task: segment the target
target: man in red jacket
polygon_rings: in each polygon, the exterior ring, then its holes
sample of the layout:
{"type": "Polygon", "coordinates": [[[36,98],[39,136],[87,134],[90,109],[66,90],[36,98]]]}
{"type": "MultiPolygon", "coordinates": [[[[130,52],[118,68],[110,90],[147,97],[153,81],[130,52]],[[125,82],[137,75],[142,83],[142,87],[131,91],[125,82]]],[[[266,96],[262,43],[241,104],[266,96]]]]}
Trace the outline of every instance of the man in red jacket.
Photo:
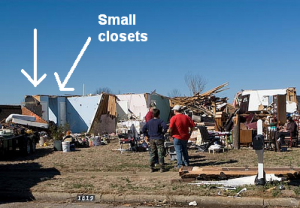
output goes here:
{"type": "Polygon", "coordinates": [[[190,117],[181,113],[181,106],[179,105],[175,105],[173,109],[175,115],[171,118],[170,123],[169,130],[170,128],[170,135],[172,136],[175,149],[177,158],[177,163],[179,169],[183,164],[188,167],[189,163],[189,159],[187,145],[189,139],[192,131],[195,126],[195,124],[190,117]],[[182,158],[183,156],[183,160],[182,162],[182,158]]]}
{"type": "Polygon", "coordinates": [[[145,119],[146,123],[152,119],[153,117],[154,119],[153,113],[153,109],[156,109],[156,106],[154,104],[150,104],[149,110],[145,117],[145,119]]]}

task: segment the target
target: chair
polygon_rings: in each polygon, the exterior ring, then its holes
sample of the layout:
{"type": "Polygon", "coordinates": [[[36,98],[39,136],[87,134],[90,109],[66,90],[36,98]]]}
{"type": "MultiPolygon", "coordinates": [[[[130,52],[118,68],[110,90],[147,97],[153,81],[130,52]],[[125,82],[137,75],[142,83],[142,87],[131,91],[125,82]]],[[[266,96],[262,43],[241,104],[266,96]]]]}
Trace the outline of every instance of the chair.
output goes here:
{"type": "Polygon", "coordinates": [[[119,149],[122,154],[123,152],[124,151],[137,151],[137,145],[138,147],[137,143],[138,137],[137,137],[133,134],[131,130],[128,130],[128,133],[123,133],[118,135],[120,145],[120,149],[119,149]],[[128,149],[123,149],[123,145],[125,144],[128,144],[129,145],[128,149]]]}
{"type": "Polygon", "coordinates": [[[207,151],[208,151],[208,148],[212,145],[213,145],[216,140],[215,136],[214,134],[210,135],[208,132],[206,127],[204,126],[197,126],[198,129],[201,135],[201,142],[202,144],[198,146],[198,151],[202,152],[207,151]]]}
{"type": "Polygon", "coordinates": [[[290,135],[285,137],[284,140],[287,145],[287,146],[291,148],[292,147],[297,147],[298,145],[298,132],[297,130],[295,135],[294,137],[290,131],[290,135]]]}
{"type": "Polygon", "coordinates": [[[267,129],[266,127],[265,136],[266,134],[264,142],[265,144],[265,149],[270,150],[276,150],[277,147],[278,149],[278,144],[276,147],[276,142],[277,128],[274,126],[269,126],[267,129]]]}

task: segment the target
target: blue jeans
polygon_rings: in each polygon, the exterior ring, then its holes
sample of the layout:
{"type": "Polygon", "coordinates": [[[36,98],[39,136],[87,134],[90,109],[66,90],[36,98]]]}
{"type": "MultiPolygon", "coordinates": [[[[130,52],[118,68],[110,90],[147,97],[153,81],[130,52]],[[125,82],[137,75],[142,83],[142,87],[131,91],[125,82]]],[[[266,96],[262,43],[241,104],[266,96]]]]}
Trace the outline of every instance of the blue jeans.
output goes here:
{"type": "Polygon", "coordinates": [[[189,159],[187,147],[188,140],[182,140],[174,138],[173,139],[174,147],[176,152],[177,160],[177,164],[179,169],[183,164],[186,166],[190,165],[189,164],[189,159]],[[183,162],[182,160],[183,157],[183,162]]]}

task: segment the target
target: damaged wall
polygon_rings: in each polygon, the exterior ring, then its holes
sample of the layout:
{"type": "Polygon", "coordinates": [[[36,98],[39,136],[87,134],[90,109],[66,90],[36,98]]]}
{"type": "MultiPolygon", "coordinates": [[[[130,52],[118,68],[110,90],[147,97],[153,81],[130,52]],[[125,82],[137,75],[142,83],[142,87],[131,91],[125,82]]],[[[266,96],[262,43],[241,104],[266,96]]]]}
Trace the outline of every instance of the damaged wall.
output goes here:
{"type": "Polygon", "coordinates": [[[93,124],[89,129],[88,132],[91,133],[96,134],[94,135],[100,134],[109,133],[115,133],[116,131],[116,118],[114,117],[112,117],[107,114],[103,114],[99,117],[101,118],[97,117],[96,117],[93,124]]]}
{"type": "Polygon", "coordinates": [[[128,101],[120,100],[118,100],[117,103],[117,119],[118,121],[122,120],[126,120],[129,119],[128,116],[129,113],[128,108],[128,101]]]}
{"type": "Polygon", "coordinates": [[[169,99],[166,97],[162,96],[158,94],[151,94],[150,97],[150,103],[155,102],[158,109],[160,109],[160,118],[166,122],[167,123],[168,123],[170,114],[170,106],[169,99]]]}
{"type": "Polygon", "coordinates": [[[40,117],[42,117],[42,107],[39,100],[37,100],[34,96],[28,95],[26,95],[25,98],[25,107],[32,112],[40,117]]]}
{"type": "Polygon", "coordinates": [[[66,107],[66,97],[58,96],[49,96],[49,121],[53,121],[55,124],[60,125],[64,125],[67,121],[66,116],[67,118],[66,107]]]}
{"type": "Polygon", "coordinates": [[[146,93],[144,94],[131,94],[117,95],[118,101],[117,100],[118,106],[117,104],[118,112],[118,120],[119,122],[122,118],[126,120],[129,116],[127,115],[131,113],[128,111],[131,111],[135,117],[139,120],[144,120],[145,117],[149,110],[150,103],[155,102],[158,109],[160,109],[161,113],[160,118],[166,122],[168,122],[169,118],[170,110],[169,98],[163,96],[158,94],[150,94],[146,93]]]}
{"type": "Polygon", "coordinates": [[[33,116],[36,118],[36,122],[43,123],[48,123],[39,116],[31,111],[25,107],[22,107],[22,113],[20,114],[24,115],[33,116]]]}
{"type": "Polygon", "coordinates": [[[278,95],[286,95],[286,112],[291,113],[292,113],[297,110],[297,105],[296,92],[295,88],[287,88],[283,89],[263,90],[246,90],[242,92],[242,96],[249,95],[249,100],[248,111],[258,111],[263,110],[263,108],[270,105],[273,101],[273,96],[278,95]]]}
{"type": "Polygon", "coordinates": [[[98,107],[91,125],[89,127],[87,131],[89,133],[98,134],[111,133],[116,132],[116,118],[117,114],[116,107],[116,96],[104,93],[103,92],[101,99],[100,105],[98,107]]]}
{"type": "Polygon", "coordinates": [[[48,122],[53,121],[57,125],[63,125],[67,122],[70,126],[70,128],[73,133],[90,132],[92,128],[94,133],[101,133],[104,131],[115,132],[116,124],[115,120],[116,114],[116,97],[112,95],[102,94],[103,95],[85,96],[74,96],[70,97],[64,96],[54,96],[46,95],[26,96],[25,99],[25,106],[27,106],[31,109],[26,108],[26,112],[30,115],[34,115],[48,122]]]}
{"type": "MultiPolygon", "coordinates": [[[[140,120],[143,120],[149,110],[148,111],[148,107],[150,104],[150,96],[147,102],[147,99],[146,101],[145,94],[124,94],[122,95],[117,95],[117,98],[121,101],[126,102],[127,100],[127,105],[125,104],[119,104],[119,106],[122,110],[124,112],[128,112],[128,109],[133,113],[135,117],[136,117],[140,120]],[[127,109],[125,108],[128,107],[127,109]]],[[[120,102],[118,101],[117,101],[118,103],[120,102]]]]}
{"type": "Polygon", "coordinates": [[[95,95],[97,96],[79,97],[71,97],[67,98],[66,106],[67,108],[67,122],[70,126],[71,130],[73,133],[77,133],[86,132],[91,125],[99,105],[100,104],[102,95],[95,95]]]}
{"type": "Polygon", "coordinates": [[[42,117],[41,115],[42,119],[43,119],[48,122],[49,120],[49,109],[48,111],[49,105],[49,96],[45,95],[40,95],[39,98],[40,103],[42,107],[42,117]]]}

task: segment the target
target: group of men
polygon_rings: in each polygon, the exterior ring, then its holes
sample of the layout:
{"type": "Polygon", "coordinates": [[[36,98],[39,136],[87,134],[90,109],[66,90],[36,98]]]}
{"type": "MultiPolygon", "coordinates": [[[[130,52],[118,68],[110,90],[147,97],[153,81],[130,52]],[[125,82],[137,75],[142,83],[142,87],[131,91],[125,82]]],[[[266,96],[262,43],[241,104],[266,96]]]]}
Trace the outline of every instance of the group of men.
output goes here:
{"type": "Polygon", "coordinates": [[[170,120],[170,124],[168,129],[166,124],[160,117],[160,110],[154,106],[150,106],[149,112],[147,114],[145,118],[146,122],[142,130],[146,140],[149,144],[150,150],[150,172],[154,172],[154,168],[156,155],[158,155],[158,160],[160,168],[160,172],[165,172],[164,165],[164,134],[169,130],[170,141],[173,141],[174,147],[176,152],[177,160],[177,166],[179,169],[182,165],[187,166],[189,165],[189,159],[187,145],[189,139],[195,125],[191,118],[186,115],[182,114],[182,109],[180,105],[175,105],[172,110],[174,111],[174,116],[170,120]]]}

